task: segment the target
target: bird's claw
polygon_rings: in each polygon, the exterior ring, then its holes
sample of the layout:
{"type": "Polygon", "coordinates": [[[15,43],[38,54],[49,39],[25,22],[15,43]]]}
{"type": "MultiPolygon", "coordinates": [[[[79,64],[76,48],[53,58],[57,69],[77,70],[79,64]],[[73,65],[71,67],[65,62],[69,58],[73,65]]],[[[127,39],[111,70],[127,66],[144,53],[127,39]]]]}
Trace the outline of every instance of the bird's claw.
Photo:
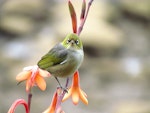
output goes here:
{"type": "Polygon", "coordinates": [[[58,86],[57,89],[61,88],[59,89],[61,89],[67,93],[68,93],[68,88],[65,88],[61,86],[58,86]]]}

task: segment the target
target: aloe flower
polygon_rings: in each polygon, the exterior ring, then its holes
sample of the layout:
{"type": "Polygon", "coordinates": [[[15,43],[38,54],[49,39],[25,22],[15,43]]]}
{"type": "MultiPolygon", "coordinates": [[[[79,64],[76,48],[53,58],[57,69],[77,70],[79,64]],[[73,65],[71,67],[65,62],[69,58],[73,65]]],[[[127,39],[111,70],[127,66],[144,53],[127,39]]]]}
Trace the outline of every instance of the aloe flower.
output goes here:
{"type": "Polygon", "coordinates": [[[37,86],[42,90],[44,91],[46,88],[46,83],[44,79],[44,77],[49,77],[50,75],[50,73],[46,71],[39,68],[38,69],[38,65],[37,67],[36,65],[34,66],[25,67],[21,73],[20,73],[16,76],[16,80],[19,82],[26,81],[26,90],[28,93],[31,89],[31,87],[36,86],[37,86]]]}
{"type": "Polygon", "coordinates": [[[66,93],[62,101],[63,101],[67,100],[71,95],[72,99],[72,100],[75,105],[77,105],[79,101],[79,99],[85,104],[87,105],[88,103],[88,101],[86,97],[87,97],[86,93],[80,88],[79,80],[80,81],[79,77],[79,73],[78,72],[74,72],[76,73],[74,74],[72,84],[69,90],[68,89],[68,93],[66,93]]]}
{"type": "Polygon", "coordinates": [[[57,92],[55,92],[50,106],[42,113],[55,113],[56,106],[57,100],[57,92]]]}

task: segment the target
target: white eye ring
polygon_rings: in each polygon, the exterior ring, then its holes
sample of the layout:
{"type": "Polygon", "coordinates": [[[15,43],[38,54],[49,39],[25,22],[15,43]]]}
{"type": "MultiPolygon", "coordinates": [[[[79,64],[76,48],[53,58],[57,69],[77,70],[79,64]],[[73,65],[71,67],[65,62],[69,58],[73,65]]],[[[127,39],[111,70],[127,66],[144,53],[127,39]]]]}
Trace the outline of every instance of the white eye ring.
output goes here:
{"type": "Polygon", "coordinates": [[[67,40],[67,44],[72,41],[69,39],[67,40]]]}
{"type": "Polygon", "coordinates": [[[77,40],[74,42],[78,45],[79,44],[79,40],[77,40]]]}

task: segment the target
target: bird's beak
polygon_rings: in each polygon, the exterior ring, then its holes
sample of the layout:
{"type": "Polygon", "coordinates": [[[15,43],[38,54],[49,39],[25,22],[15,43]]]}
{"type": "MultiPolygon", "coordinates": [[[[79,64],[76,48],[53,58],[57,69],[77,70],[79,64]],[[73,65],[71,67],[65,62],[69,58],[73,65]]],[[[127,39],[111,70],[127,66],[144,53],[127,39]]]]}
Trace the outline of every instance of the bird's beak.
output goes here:
{"type": "Polygon", "coordinates": [[[72,47],[75,43],[74,40],[71,40],[71,45],[72,47]]]}

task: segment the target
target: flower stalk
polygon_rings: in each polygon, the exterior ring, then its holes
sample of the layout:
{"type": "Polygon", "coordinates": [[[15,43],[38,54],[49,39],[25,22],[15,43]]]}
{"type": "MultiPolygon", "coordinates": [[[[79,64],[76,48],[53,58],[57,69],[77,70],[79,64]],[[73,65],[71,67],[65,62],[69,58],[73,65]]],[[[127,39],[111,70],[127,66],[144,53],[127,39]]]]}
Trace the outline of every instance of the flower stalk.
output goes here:
{"type": "Polygon", "coordinates": [[[31,103],[32,95],[32,94],[33,93],[28,93],[28,108],[30,112],[31,103]]]}
{"type": "Polygon", "coordinates": [[[88,6],[86,10],[85,0],[83,0],[82,10],[80,20],[80,26],[78,28],[77,35],[79,36],[82,30],[88,15],[90,7],[91,7],[92,3],[94,0],[90,0],[88,3],[88,6]],[[83,14],[82,15],[82,13],[83,13],[83,14]],[[85,15],[85,16],[84,17],[84,15],[85,15]]]}
{"type": "Polygon", "coordinates": [[[14,113],[16,109],[17,106],[21,104],[24,106],[26,113],[30,113],[30,111],[28,105],[24,99],[19,99],[15,101],[10,108],[7,113],[14,113]]]}
{"type": "MultiPolygon", "coordinates": [[[[19,99],[14,102],[10,108],[8,112],[9,113],[14,113],[17,106],[21,104],[24,106],[26,113],[30,113],[32,96],[31,89],[35,86],[36,86],[43,91],[46,89],[46,83],[44,79],[45,77],[49,77],[51,76],[50,73],[41,69],[36,65],[34,66],[25,67],[21,73],[20,73],[16,76],[16,80],[20,83],[23,81],[26,81],[26,91],[28,95],[28,102],[27,102],[23,99],[19,99]]],[[[72,81],[72,84],[67,93],[66,89],[68,88],[69,84],[69,78],[67,78],[65,86],[65,90],[62,88],[57,88],[53,96],[53,98],[49,107],[42,113],[65,113],[62,109],[61,105],[63,101],[67,100],[70,97],[72,97],[72,100],[75,105],[77,105],[79,101],[79,99],[85,104],[87,105],[88,103],[87,96],[85,92],[81,89],[80,84],[80,79],[78,69],[74,74],[72,81]]],[[[82,5],[80,19],[80,24],[81,25],[77,26],[77,19],[75,10],[73,5],[70,0],[68,0],[68,5],[72,23],[72,27],[73,33],[75,33],[79,36],[82,31],[84,25],[88,15],[91,5],[94,0],[89,0],[87,8],[86,7],[86,0],[84,0],[82,1],[82,5]]]]}
{"type": "Polygon", "coordinates": [[[65,90],[61,90],[63,89],[59,88],[58,96],[58,100],[56,105],[56,109],[59,109],[57,110],[61,109],[61,104],[64,97],[66,93],[69,93],[65,91],[67,90],[69,83],[69,78],[67,78],[65,88],[65,90]]]}
{"type": "MultiPolygon", "coordinates": [[[[67,99],[71,96],[72,96],[73,103],[76,105],[78,104],[79,100],[80,99],[81,99],[83,103],[87,105],[88,103],[88,101],[86,97],[87,97],[86,93],[80,88],[80,85],[79,80],[80,82],[79,76],[79,72],[77,72],[79,71],[75,72],[74,77],[73,75],[72,85],[67,94],[63,89],[63,91],[59,91],[57,100],[56,109],[56,113],[61,113],[62,109],[61,108],[61,102],[66,100],[67,99]]],[[[89,11],[90,8],[92,3],[95,0],[91,0],[89,1],[87,9],[86,8],[86,0],[83,0],[82,5],[81,13],[80,18],[80,24],[78,28],[77,26],[77,22],[76,13],[74,7],[71,2],[72,1],[68,0],[68,5],[71,18],[72,23],[72,27],[73,33],[75,33],[79,36],[82,31],[84,25],[88,15],[89,11]]],[[[67,77],[66,86],[65,88],[68,88],[69,79],[67,77]]]]}

